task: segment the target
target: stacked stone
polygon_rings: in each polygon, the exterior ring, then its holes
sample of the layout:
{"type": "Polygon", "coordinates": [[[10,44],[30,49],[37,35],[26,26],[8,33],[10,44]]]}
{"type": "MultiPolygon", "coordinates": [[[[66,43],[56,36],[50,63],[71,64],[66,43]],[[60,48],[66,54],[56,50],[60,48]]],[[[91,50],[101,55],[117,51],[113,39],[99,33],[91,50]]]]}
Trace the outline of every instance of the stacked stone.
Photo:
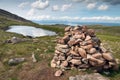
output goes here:
{"type": "Polygon", "coordinates": [[[64,37],[60,38],[57,40],[57,44],[55,48],[55,53],[53,58],[51,62],[51,67],[55,67],[61,69],[57,71],[56,70],[55,76],[59,76],[61,75],[63,70],[68,69],[76,68],[79,69],[84,69],[93,68],[99,71],[100,70],[107,70],[112,69],[117,70],[118,68],[118,66],[116,62],[111,53],[106,50],[102,45],[101,47],[101,41],[97,38],[95,34],[95,30],[91,29],[89,29],[85,26],[80,26],[72,27],[70,26],[65,28],[65,32],[64,37]]]}

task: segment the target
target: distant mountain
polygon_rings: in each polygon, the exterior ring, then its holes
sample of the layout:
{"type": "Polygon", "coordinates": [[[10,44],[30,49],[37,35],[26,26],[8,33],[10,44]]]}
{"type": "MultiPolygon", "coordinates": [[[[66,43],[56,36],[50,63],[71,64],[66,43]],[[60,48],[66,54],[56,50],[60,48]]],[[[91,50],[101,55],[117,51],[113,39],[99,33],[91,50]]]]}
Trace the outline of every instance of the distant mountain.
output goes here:
{"type": "Polygon", "coordinates": [[[62,25],[69,25],[73,26],[78,25],[98,25],[111,26],[120,26],[120,23],[114,23],[110,22],[112,23],[108,22],[88,22],[74,21],[60,20],[41,20],[37,21],[33,20],[33,22],[44,25],[53,25],[57,24],[62,25]]]}
{"type": "Polygon", "coordinates": [[[0,10],[0,17],[4,17],[14,20],[25,22],[30,22],[30,21],[16,15],[5,10],[1,9],[0,10]]]}

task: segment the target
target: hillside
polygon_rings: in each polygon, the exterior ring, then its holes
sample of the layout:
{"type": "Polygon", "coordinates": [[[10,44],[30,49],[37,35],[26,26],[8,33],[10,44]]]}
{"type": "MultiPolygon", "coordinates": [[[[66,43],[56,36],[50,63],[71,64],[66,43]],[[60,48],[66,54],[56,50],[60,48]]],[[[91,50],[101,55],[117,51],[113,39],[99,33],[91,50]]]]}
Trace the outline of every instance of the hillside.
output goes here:
{"type": "Polygon", "coordinates": [[[32,22],[30,21],[16,15],[2,9],[0,9],[0,17],[7,17],[5,18],[18,21],[25,22],[32,22]]]}
{"type": "Polygon", "coordinates": [[[7,26],[14,25],[34,25],[36,24],[31,21],[25,19],[14,14],[4,10],[0,9],[0,29],[4,29],[5,30],[9,27],[7,26]]]}

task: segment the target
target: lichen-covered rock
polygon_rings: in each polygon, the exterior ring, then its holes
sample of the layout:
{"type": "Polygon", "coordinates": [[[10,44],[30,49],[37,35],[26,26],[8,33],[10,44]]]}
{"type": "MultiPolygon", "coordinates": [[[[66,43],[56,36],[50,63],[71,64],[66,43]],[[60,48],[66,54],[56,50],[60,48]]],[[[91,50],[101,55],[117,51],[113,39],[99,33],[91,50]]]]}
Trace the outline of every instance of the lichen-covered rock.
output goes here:
{"type": "Polygon", "coordinates": [[[20,63],[25,61],[25,58],[12,58],[14,59],[10,59],[8,62],[9,65],[16,65],[20,63]]]}

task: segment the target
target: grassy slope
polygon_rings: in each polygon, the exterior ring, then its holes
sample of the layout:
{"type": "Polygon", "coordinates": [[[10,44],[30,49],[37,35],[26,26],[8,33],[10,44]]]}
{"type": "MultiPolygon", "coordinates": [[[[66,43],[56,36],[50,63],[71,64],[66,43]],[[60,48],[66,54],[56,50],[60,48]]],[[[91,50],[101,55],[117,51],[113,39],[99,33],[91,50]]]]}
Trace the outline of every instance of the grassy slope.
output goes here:
{"type": "MultiPolygon", "coordinates": [[[[60,35],[61,37],[63,34],[63,27],[55,26],[43,26],[31,23],[27,23],[15,21],[3,18],[0,18],[0,22],[2,21],[3,22],[2,24],[0,23],[0,59],[0,80],[67,80],[69,76],[77,74],[83,74],[86,72],[79,72],[76,70],[67,71],[63,76],[59,78],[58,76],[57,78],[53,76],[55,69],[50,68],[50,61],[52,58],[54,54],[54,48],[56,44],[54,41],[56,38],[56,36],[35,38],[36,42],[35,42],[32,40],[29,41],[16,44],[3,44],[3,42],[7,39],[11,38],[11,37],[15,36],[23,38],[23,36],[17,34],[5,32],[3,29],[7,29],[5,27],[12,25],[29,25],[43,28],[49,30],[55,31],[55,32],[59,33],[58,36],[60,35]],[[24,57],[26,58],[26,62],[20,64],[12,67],[7,65],[7,61],[11,58],[13,58],[14,57],[24,57]],[[37,63],[32,63],[31,55],[33,51],[34,52],[38,61],[37,63]]],[[[96,29],[97,31],[97,36],[104,42],[109,44],[106,46],[113,50],[113,54],[116,58],[120,58],[120,53],[119,55],[120,50],[120,46],[119,48],[120,42],[120,27],[103,27],[99,26],[95,27],[93,26],[89,26],[92,28],[96,29]]],[[[110,78],[112,80],[120,80],[120,73],[116,73],[114,72],[110,78]]]]}

